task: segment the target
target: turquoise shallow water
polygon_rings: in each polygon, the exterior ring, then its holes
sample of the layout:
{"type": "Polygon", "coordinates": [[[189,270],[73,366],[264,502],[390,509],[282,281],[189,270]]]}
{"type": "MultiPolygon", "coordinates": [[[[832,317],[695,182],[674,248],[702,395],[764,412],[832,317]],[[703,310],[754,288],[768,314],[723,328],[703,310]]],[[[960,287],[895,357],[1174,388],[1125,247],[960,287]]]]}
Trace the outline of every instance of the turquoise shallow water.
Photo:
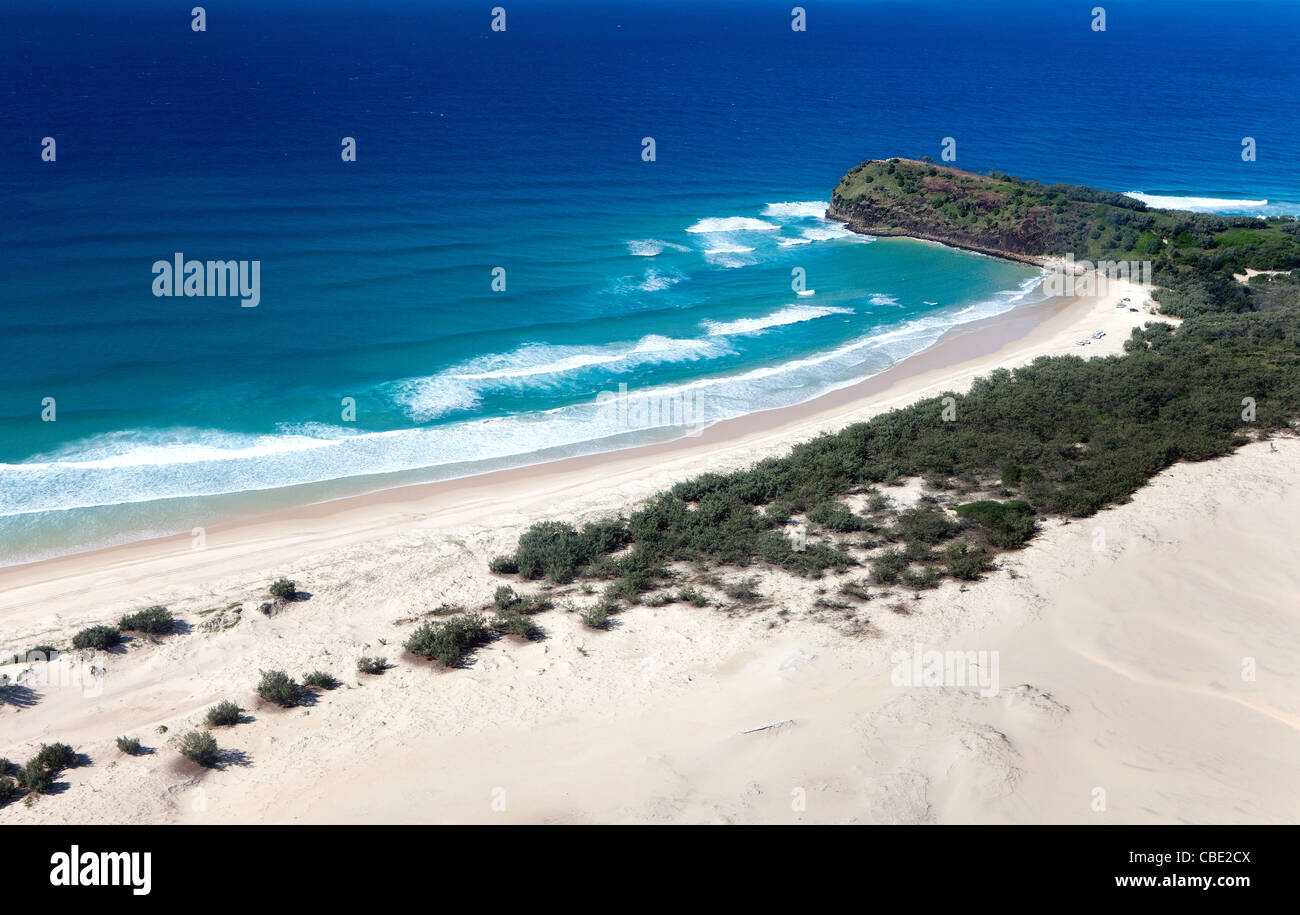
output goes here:
{"type": "Polygon", "coordinates": [[[947,327],[1007,309],[1030,296],[1035,270],[916,242],[855,238],[819,216],[839,175],[866,156],[937,154],[940,137],[959,137],[959,165],[1159,194],[1217,209],[1285,211],[1299,197],[1295,121],[1273,116],[1294,100],[1295,29],[1263,27],[1297,20],[1293,6],[1241,3],[1227,22],[1192,4],[1117,4],[1101,41],[1052,4],[994,4],[992,19],[953,3],[827,3],[797,37],[781,4],[517,4],[505,35],[492,35],[480,10],[461,4],[380,2],[359,13],[349,4],[228,4],[205,35],[178,32],[168,4],[139,1],[104,11],[65,2],[0,13],[0,93],[12,115],[0,129],[5,216],[0,226],[0,563],[188,529],[225,517],[417,480],[439,479],[667,436],[681,416],[704,422],[800,401],[867,376],[932,343],[947,327]],[[155,297],[152,264],[175,256],[260,263],[260,304],[244,309],[234,297],[155,297]],[[1061,118],[1096,95],[1076,65],[1083,55],[1106,75],[1107,105],[1142,114],[1143,131],[1129,118],[1061,118]],[[1235,147],[1246,131],[1269,153],[1245,169],[1235,147]],[[57,163],[41,163],[35,143],[47,133],[59,140],[57,163]],[[1235,61],[1231,85],[1207,62],[1227,54],[1235,61]],[[357,162],[340,161],[341,136],[357,138],[357,162]],[[643,137],[656,138],[657,161],[641,160],[643,137]],[[41,421],[44,398],[54,398],[56,422],[41,421]],[[601,396],[626,390],[630,411],[601,396]],[[505,290],[492,289],[493,268],[504,269],[505,290]],[[665,409],[640,412],[639,396],[665,409]]]}

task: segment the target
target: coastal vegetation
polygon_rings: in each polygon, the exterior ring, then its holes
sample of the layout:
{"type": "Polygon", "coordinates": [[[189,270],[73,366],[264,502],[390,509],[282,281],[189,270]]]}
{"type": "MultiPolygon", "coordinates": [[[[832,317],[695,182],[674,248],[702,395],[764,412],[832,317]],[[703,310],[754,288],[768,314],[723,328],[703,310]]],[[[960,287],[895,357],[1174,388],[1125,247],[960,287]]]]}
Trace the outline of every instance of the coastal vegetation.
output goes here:
{"type": "Polygon", "coordinates": [[[262,676],[256,690],[258,695],[265,701],[284,707],[290,707],[297,702],[302,692],[302,687],[282,670],[261,671],[262,676]]]}
{"type": "Polygon", "coordinates": [[[131,631],[157,635],[171,632],[175,622],[171,613],[167,608],[160,606],[152,606],[135,613],[124,615],[119,622],[118,628],[123,631],[131,631]]]}
{"type": "Polygon", "coordinates": [[[474,649],[487,642],[491,635],[491,630],[482,614],[469,614],[440,623],[426,622],[416,629],[404,644],[404,648],[413,655],[429,660],[435,660],[449,668],[462,667],[474,649]]]}
{"type": "Polygon", "coordinates": [[[120,640],[120,634],[117,627],[105,625],[97,625],[82,629],[73,636],[73,649],[83,649],[104,650],[117,644],[120,640]]]}
{"type": "Polygon", "coordinates": [[[218,760],[218,745],[216,740],[210,732],[196,730],[192,730],[183,735],[180,739],[178,746],[179,752],[188,759],[204,767],[212,767],[218,760]]]}
{"type": "Polygon", "coordinates": [[[303,684],[307,688],[330,690],[337,687],[339,681],[332,675],[323,671],[318,670],[314,670],[304,675],[303,684]]]}
{"type": "Polygon", "coordinates": [[[271,596],[281,601],[289,602],[297,600],[297,593],[296,583],[287,579],[281,578],[276,581],[269,587],[268,592],[271,596]]]}
{"type": "Polygon", "coordinates": [[[240,709],[237,704],[229,700],[224,700],[208,709],[205,718],[207,725],[214,727],[222,726],[229,727],[238,723],[240,716],[240,709]]]}

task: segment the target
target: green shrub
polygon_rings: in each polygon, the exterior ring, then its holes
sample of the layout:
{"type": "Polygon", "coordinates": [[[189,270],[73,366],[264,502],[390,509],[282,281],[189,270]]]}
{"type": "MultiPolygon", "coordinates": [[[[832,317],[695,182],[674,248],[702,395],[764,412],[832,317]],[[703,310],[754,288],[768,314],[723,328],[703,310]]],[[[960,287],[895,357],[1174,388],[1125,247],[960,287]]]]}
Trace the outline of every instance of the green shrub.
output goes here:
{"type": "Polygon", "coordinates": [[[991,544],[1003,549],[1014,549],[1022,546],[1035,534],[1037,527],[1032,507],[1025,501],[1000,502],[993,500],[983,500],[957,506],[956,511],[959,518],[968,519],[980,527],[991,544]]]}
{"type": "Polygon", "coordinates": [[[270,671],[262,671],[262,676],[256,691],[263,700],[285,707],[293,706],[299,698],[301,693],[301,686],[280,669],[270,671]]]}
{"type": "Polygon", "coordinates": [[[501,585],[496,590],[494,594],[493,603],[499,610],[504,611],[508,610],[512,607],[520,602],[520,598],[513,588],[508,585],[501,585]]]}
{"type": "Polygon", "coordinates": [[[908,569],[901,574],[902,583],[911,588],[918,590],[936,588],[940,581],[940,573],[932,568],[925,568],[919,571],[908,569]]]}
{"type": "Polygon", "coordinates": [[[328,690],[333,689],[337,686],[339,681],[331,675],[318,669],[306,674],[304,674],[303,686],[328,690]]]}
{"type": "Polygon", "coordinates": [[[237,704],[229,700],[224,700],[208,709],[205,718],[207,724],[214,727],[221,726],[232,726],[238,723],[241,710],[237,704]]]}
{"type": "Polygon", "coordinates": [[[209,767],[214,765],[218,758],[218,744],[210,732],[194,730],[182,736],[179,743],[179,752],[188,759],[202,766],[209,767]]]}
{"type": "Polygon", "coordinates": [[[138,755],[142,749],[140,740],[136,738],[130,738],[123,736],[116,739],[116,746],[122,753],[133,756],[138,755]]]}
{"type": "Polygon", "coordinates": [[[891,549],[883,552],[870,561],[869,572],[871,580],[877,584],[890,584],[897,581],[900,573],[908,567],[910,562],[906,554],[899,550],[891,549]]]}
{"type": "Polygon", "coordinates": [[[966,544],[954,544],[946,549],[944,556],[946,574],[960,580],[969,581],[978,580],[986,572],[991,570],[994,566],[993,560],[983,548],[973,549],[966,544]]]}
{"type": "Polygon", "coordinates": [[[523,614],[533,614],[546,611],[554,608],[554,603],[550,598],[543,595],[526,595],[521,598],[519,603],[514,609],[523,614]]]}
{"type": "Polygon", "coordinates": [[[53,787],[54,775],[38,758],[32,758],[19,772],[17,778],[18,784],[32,794],[38,795],[46,793],[53,787]]]}
{"type": "Polygon", "coordinates": [[[78,756],[72,747],[67,744],[57,742],[53,744],[42,744],[35,758],[39,763],[52,772],[57,772],[77,766],[78,756]]]}
{"type": "Polygon", "coordinates": [[[601,601],[582,612],[581,619],[588,628],[599,630],[607,629],[609,625],[610,609],[606,602],[601,601]]]}
{"type": "Polygon", "coordinates": [[[599,556],[613,552],[625,545],[629,539],[628,531],[622,521],[612,520],[587,524],[580,533],[568,523],[551,521],[534,524],[520,538],[517,551],[514,558],[519,574],[528,579],[547,577],[558,583],[568,583],[599,556]]]}
{"type": "Polygon", "coordinates": [[[459,667],[471,652],[490,638],[490,631],[483,617],[477,613],[463,617],[449,620],[443,623],[426,622],[414,631],[404,644],[406,650],[417,656],[437,661],[448,667],[459,667]]]}
{"type": "Polygon", "coordinates": [[[377,657],[363,656],[357,659],[357,670],[362,673],[369,674],[380,674],[387,669],[387,659],[384,657],[377,657]]]}
{"type": "Polygon", "coordinates": [[[860,582],[852,581],[841,584],[839,589],[840,593],[865,601],[873,599],[865,585],[860,582]]]}
{"type": "Polygon", "coordinates": [[[279,600],[288,602],[296,600],[297,594],[296,582],[282,578],[273,583],[268,590],[270,595],[279,600]]]}
{"type": "Polygon", "coordinates": [[[493,619],[490,625],[494,630],[533,641],[541,639],[544,634],[542,628],[527,617],[517,613],[507,613],[499,615],[493,619]]]}
{"type": "Polygon", "coordinates": [[[807,517],[810,522],[831,531],[843,533],[851,533],[863,529],[865,520],[855,514],[846,506],[841,503],[831,500],[820,502],[815,508],[808,512],[807,517]]]}
{"type": "Polygon", "coordinates": [[[132,614],[124,615],[119,622],[118,627],[124,631],[133,631],[157,635],[171,632],[174,624],[173,616],[167,608],[155,605],[132,614]]]}
{"type": "Polygon", "coordinates": [[[908,509],[898,514],[893,533],[898,539],[932,545],[953,537],[961,527],[958,523],[951,520],[943,510],[934,507],[908,509]]]}
{"type": "Polygon", "coordinates": [[[728,598],[745,603],[749,603],[759,600],[762,596],[756,587],[758,582],[757,577],[748,577],[739,581],[725,583],[721,588],[728,598]]]}
{"type": "Polygon", "coordinates": [[[709,602],[707,596],[700,590],[692,586],[688,586],[679,590],[675,599],[679,602],[688,603],[696,607],[701,607],[706,606],[709,602]]]}
{"type": "Polygon", "coordinates": [[[105,650],[117,644],[120,640],[120,633],[116,627],[104,625],[98,625],[85,628],[75,634],[73,638],[73,648],[78,649],[88,649],[105,650]]]}
{"type": "Polygon", "coordinates": [[[7,776],[0,776],[0,807],[2,807],[17,794],[18,789],[14,780],[7,776]]]}
{"type": "Polygon", "coordinates": [[[489,563],[489,570],[495,574],[513,574],[518,573],[519,569],[518,563],[516,559],[513,555],[501,555],[491,559],[489,563]]]}

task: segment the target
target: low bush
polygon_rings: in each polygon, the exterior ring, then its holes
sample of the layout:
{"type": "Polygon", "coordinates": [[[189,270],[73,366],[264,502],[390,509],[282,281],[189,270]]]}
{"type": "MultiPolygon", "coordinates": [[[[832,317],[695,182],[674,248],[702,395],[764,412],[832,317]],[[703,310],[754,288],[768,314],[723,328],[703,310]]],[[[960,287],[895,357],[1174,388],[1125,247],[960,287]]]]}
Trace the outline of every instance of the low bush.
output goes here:
{"type": "Polygon", "coordinates": [[[890,584],[897,581],[900,573],[908,567],[910,561],[904,552],[894,549],[883,552],[870,561],[869,572],[871,580],[877,584],[890,584]]]}
{"type": "Polygon", "coordinates": [[[491,559],[489,563],[489,570],[495,574],[516,574],[519,570],[518,563],[513,555],[501,555],[491,559]]]}
{"type": "Polygon", "coordinates": [[[520,538],[514,560],[519,574],[528,579],[547,577],[558,583],[568,583],[599,556],[614,552],[630,541],[626,525],[620,519],[586,524],[580,532],[568,523],[551,521],[534,524],[520,538]]]}
{"type": "Polygon", "coordinates": [[[139,754],[142,748],[140,740],[136,738],[123,737],[116,738],[116,746],[123,754],[134,756],[139,754]]]}
{"type": "Polygon", "coordinates": [[[53,787],[54,775],[39,759],[33,758],[18,772],[17,783],[31,794],[45,794],[53,787]]]}
{"type": "Polygon", "coordinates": [[[762,596],[756,587],[758,582],[757,577],[748,577],[739,581],[725,583],[721,588],[728,598],[745,603],[749,603],[759,600],[762,596]]]}
{"type": "Polygon", "coordinates": [[[377,657],[363,656],[357,659],[357,669],[360,673],[371,674],[380,674],[387,669],[387,659],[384,657],[377,657]]]}
{"type": "Polygon", "coordinates": [[[495,590],[493,601],[498,610],[504,611],[508,610],[520,602],[520,597],[510,585],[501,585],[495,590]]]}
{"type": "Polygon", "coordinates": [[[959,580],[970,581],[978,580],[986,572],[994,569],[994,563],[990,555],[983,548],[972,548],[965,543],[951,545],[944,553],[944,567],[947,574],[959,580]]]}
{"type": "Polygon", "coordinates": [[[118,629],[125,631],[133,631],[157,635],[171,632],[174,624],[174,619],[170,611],[165,607],[155,605],[131,614],[124,615],[119,622],[118,629]]]}
{"type": "Polygon", "coordinates": [[[499,615],[493,619],[490,625],[494,630],[533,641],[541,639],[545,633],[540,626],[527,617],[518,613],[507,613],[499,615]]]}
{"type": "Polygon", "coordinates": [[[950,538],[958,532],[960,525],[949,518],[943,510],[935,507],[909,509],[899,513],[892,532],[896,539],[933,545],[950,538]]]}
{"type": "Polygon", "coordinates": [[[183,756],[200,765],[207,767],[213,766],[218,758],[218,744],[210,732],[194,730],[187,733],[181,737],[179,744],[179,751],[183,756]]]}
{"type": "Polygon", "coordinates": [[[705,607],[709,602],[707,596],[700,590],[692,586],[688,586],[679,590],[676,596],[677,601],[690,604],[696,607],[705,607]]]}
{"type": "Polygon", "coordinates": [[[601,601],[582,612],[581,619],[588,628],[599,630],[607,629],[609,625],[610,607],[605,601],[601,601]]]}
{"type": "Polygon", "coordinates": [[[459,667],[471,652],[490,638],[490,631],[483,617],[477,613],[440,623],[426,622],[414,631],[404,644],[406,650],[417,656],[437,661],[448,667],[459,667]]]}
{"type": "Polygon", "coordinates": [[[808,521],[830,531],[842,533],[850,533],[864,529],[865,520],[852,512],[848,507],[841,503],[833,500],[828,500],[820,503],[807,514],[808,521]]]}
{"type": "Polygon", "coordinates": [[[57,772],[77,766],[78,756],[70,745],[57,742],[53,744],[42,744],[35,758],[39,763],[52,772],[57,772]]]}
{"type": "Polygon", "coordinates": [[[319,670],[315,670],[306,674],[305,673],[303,682],[304,686],[309,687],[329,690],[335,688],[338,684],[337,679],[325,672],[319,670]]]}
{"type": "Polygon", "coordinates": [[[238,723],[240,716],[240,707],[231,700],[224,700],[208,709],[205,718],[207,725],[215,727],[229,727],[238,723]]]}
{"type": "Polygon", "coordinates": [[[19,792],[14,780],[7,776],[0,776],[0,807],[2,807],[19,792]]]}
{"type": "Polygon", "coordinates": [[[968,519],[979,527],[991,544],[1002,549],[1015,549],[1024,545],[1036,533],[1037,525],[1032,507],[1026,502],[1020,500],[1004,502],[984,500],[957,506],[956,511],[959,518],[968,519]]]}
{"type": "Polygon", "coordinates": [[[870,600],[872,597],[867,588],[863,583],[855,581],[851,581],[841,584],[839,589],[840,593],[865,601],[870,600]]]}
{"type": "Polygon", "coordinates": [[[903,584],[916,590],[930,589],[938,586],[941,578],[940,574],[935,568],[925,568],[918,571],[909,569],[904,571],[901,575],[901,580],[903,584]]]}
{"type": "Polygon", "coordinates": [[[262,676],[256,691],[263,700],[285,707],[289,707],[295,704],[301,693],[301,686],[280,669],[270,671],[262,671],[262,676]]]}
{"type": "Polygon", "coordinates": [[[120,633],[116,627],[105,625],[98,625],[85,628],[76,633],[73,638],[73,648],[78,649],[86,649],[105,650],[117,644],[120,640],[120,633]]]}
{"type": "Polygon", "coordinates": [[[278,600],[287,601],[292,601],[296,600],[297,594],[296,582],[282,578],[273,583],[268,590],[270,595],[278,600]]]}
{"type": "Polygon", "coordinates": [[[550,598],[543,595],[526,595],[521,598],[518,604],[514,609],[523,614],[532,614],[546,611],[554,608],[554,603],[550,598]]]}

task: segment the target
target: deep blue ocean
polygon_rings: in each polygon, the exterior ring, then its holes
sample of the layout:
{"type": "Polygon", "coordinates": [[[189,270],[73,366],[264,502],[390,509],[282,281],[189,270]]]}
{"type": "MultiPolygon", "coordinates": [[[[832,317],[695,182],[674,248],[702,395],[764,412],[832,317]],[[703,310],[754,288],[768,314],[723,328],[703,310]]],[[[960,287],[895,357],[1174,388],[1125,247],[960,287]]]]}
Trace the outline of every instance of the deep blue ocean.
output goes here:
{"type": "Polygon", "coordinates": [[[839,176],[866,157],[939,155],[944,136],[957,140],[957,166],[1136,192],[1219,211],[1300,213],[1300,2],[1106,2],[1107,31],[1092,31],[1091,2],[808,1],[806,32],[791,30],[791,2],[524,2],[505,0],[506,31],[492,31],[492,3],[227,0],[206,5],[206,32],[191,30],[191,2],[5,3],[0,9],[0,357],[0,563],[191,529],[226,517],[419,480],[446,478],[681,434],[664,412],[611,409],[601,391],[681,406],[700,422],[797,402],[868,376],[932,343],[949,326],[1002,311],[1035,295],[1035,269],[909,241],[853,237],[820,217],[839,176]],[[155,296],[153,264],[184,259],[259,262],[260,303],[245,309],[235,297],[155,296]],[[1256,138],[1258,161],[1241,160],[1242,137],[1256,138]],[[42,161],[42,138],[55,138],[56,161],[42,161]],[[343,137],[355,139],[356,162],[342,161],[343,137]],[[654,138],[655,161],[643,160],[643,138],[654,138]]]}

